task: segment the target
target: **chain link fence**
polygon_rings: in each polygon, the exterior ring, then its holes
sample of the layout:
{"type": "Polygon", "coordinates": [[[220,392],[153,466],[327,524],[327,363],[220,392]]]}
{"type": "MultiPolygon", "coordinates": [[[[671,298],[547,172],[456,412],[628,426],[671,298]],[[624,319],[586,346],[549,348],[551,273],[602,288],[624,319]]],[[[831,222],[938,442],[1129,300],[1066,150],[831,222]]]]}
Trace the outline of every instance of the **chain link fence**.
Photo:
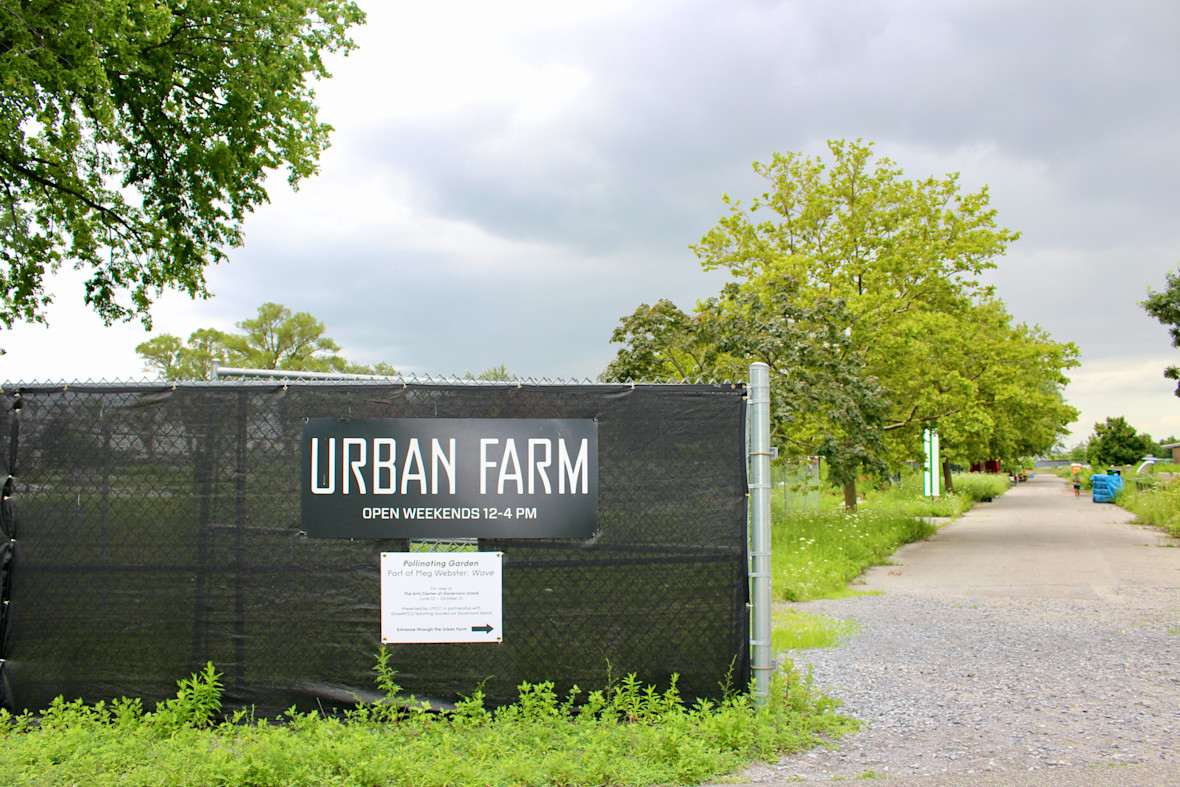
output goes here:
{"type": "Polygon", "coordinates": [[[9,436],[0,520],[6,541],[0,548],[0,704],[14,711],[44,708],[56,695],[93,701],[136,695],[150,704],[175,694],[176,682],[211,661],[223,675],[226,708],[251,707],[262,716],[292,707],[328,709],[375,697],[373,664],[380,645],[380,553],[388,551],[499,551],[504,554],[502,643],[388,646],[404,692],[443,705],[482,686],[491,703],[511,702],[521,681],[552,680],[558,690],[598,688],[627,673],[661,686],[675,673],[686,698],[718,698],[726,682],[743,689],[749,676],[744,385],[474,385],[351,381],[5,386],[0,433],[9,436]],[[306,538],[300,523],[300,433],[307,418],[594,418],[599,430],[599,531],[590,539],[439,540],[306,538]]]}

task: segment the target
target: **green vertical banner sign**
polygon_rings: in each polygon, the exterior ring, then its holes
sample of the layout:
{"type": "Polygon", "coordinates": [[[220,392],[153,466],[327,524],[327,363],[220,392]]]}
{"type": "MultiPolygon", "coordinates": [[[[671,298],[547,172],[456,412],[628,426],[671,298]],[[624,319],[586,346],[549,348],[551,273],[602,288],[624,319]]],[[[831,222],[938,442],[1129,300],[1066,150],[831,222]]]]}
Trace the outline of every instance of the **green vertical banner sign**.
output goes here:
{"type": "Polygon", "coordinates": [[[940,474],[941,466],[939,436],[936,429],[925,429],[923,437],[925,458],[924,471],[924,495],[928,497],[940,497],[940,474]]]}

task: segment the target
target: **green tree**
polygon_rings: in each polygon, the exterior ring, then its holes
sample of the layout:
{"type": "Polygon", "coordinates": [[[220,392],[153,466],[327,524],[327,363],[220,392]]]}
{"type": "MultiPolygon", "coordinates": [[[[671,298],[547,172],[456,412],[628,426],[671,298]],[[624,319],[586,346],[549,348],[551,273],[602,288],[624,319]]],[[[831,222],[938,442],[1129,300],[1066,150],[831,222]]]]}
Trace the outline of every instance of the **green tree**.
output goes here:
{"type": "Polygon", "coordinates": [[[1099,422],[1094,424],[1094,434],[1088,443],[1087,454],[1090,463],[1094,468],[1118,465],[1127,465],[1135,463],[1152,452],[1154,444],[1149,435],[1139,433],[1122,417],[1107,417],[1105,423],[1099,422]]]}
{"type": "Polygon", "coordinates": [[[292,187],[315,172],[317,159],[328,143],[329,126],[318,121],[311,82],[328,76],[323,54],[353,48],[346,30],[364,20],[363,12],[347,0],[0,0],[0,293],[0,323],[43,322],[51,294],[44,289],[44,275],[65,264],[88,270],[84,299],[107,322],[138,317],[150,328],[150,302],[166,287],[206,297],[204,268],[226,259],[226,248],[241,245],[243,218],[267,198],[265,182],[269,172],[285,167],[292,187]]]}
{"type": "Polygon", "coordinates": [[[137,346],[135,351],[145,360],[145,369],[156,373],[161,379],[174,380],[195,380],[208,378],[213,364],[228,365],[228,349],[225,343],[229,335],[215,329],[206,328],[193,331],[186,343],[171,334],[161,334],[137,346]]]}
{"type": "Polygon", "coordinates": [[[1165,459],[1170,462],[1172,458],[1172,449],[1163,447],[1180,444],[1180,441],[1173,434],[1155,441],[1152,453],[1156,458],[1165,459]]]}
{"type": "Polygon", "coordinates": [[[241,333],[226,336],[227,359],[230,365],[251,368],[330,372],[342,372],[348,362],[337,354],[341,347],[333,340],[323,335],[326,327],[307,312],[292,313],[290,309],[280,304],[266,303],[259,307],[257,317],[235,323],[241,333]]]}
{"type": "Polygon", "coordinates": [[[518,379],[517,375],[510,371],[505,364],[501,364],[491,367],[485,369],[478,374],[473,373],[469,370],[464,374],[464,379],[473,381],[504,382],[514,381],[518,379]]]}
{"type": "Polygon", "coordinates": [[[1088,441],[1082,441],[1082,442],[1072,447],[1068,453],[1067,456],[1070,460],[1078,462],[1088,461],[1088,441]]]}
{"type": "Polygon", "coordinates": [[[386,376],[396,376],[396,370],[386,362],[373,365],[351,364],[339,355],[340,346],[325,334],[325,325],[306,312],[292,313],[290,309],[280,304],[266,303],[259,307],[257,317],[236,323],[238,333],[227,333],[212,329],[200,329],[191,334],[186,344],[170,334],[163,334],[137,346],[136,351],[145,361],[145,368],[165,379],[206,379],[214,362],[224,366],[278,370],[329,372],[386,376]]]}
{"type": "MultiPolygon", "coordinates": [[[[662,299],[654,305],[642,304],[631,314],[623,318],[611,337],[611,342],[624,345],[601,376],[605,380],[621,382],[633,381],[688,380],[700,378],[719,379],[726,376],[722,367],[740,364],[740,359],[725,359],[717,347],[717,337],[712,334],[702,315],[685,313],[669,300],[662,299]]],[[[744,369],[735,380],[745,378],[744,369]]]]}
{"type": "MultiPolygon", "coordinates": [[[[978,278],[1018,235],[996,226],[986,189],[964,195],[954,174],[941,179],[910,180],[888,159],[874,157],[870,144],[837,140],[828,143],[830,162],[796,153],[775,154],[769,164],[755,164],[755,171],[771,186],[747,208],[726,196],[729,212],[694,248],[705,269],[725,268],[748,288],[765,289],[784,277],[797,282],[796,301],[804,306],[835,298],[844,302],[846,318],[838,327],[846,331],[851,349],[862,360],[861,379],[876,381],[888,406],[879,431],[892,449],[879,458],[898,460],[912,456],[923,428],[960,411],[971,392],[954,351],[958,319],[976,298],[989,294],[978,278]]],[[[856,499],[852,478],[844,495],[849,504],[856,499]]]]}
{"type": "Polygon", "coordinates": [[[399,374],[395,367],[385,362],[379,362],[375,364],[364,364],[353,362],[348,362],[342,371],[346,374],[355,375],[386,377],[397,377],[399,374]]]}
{"type": "MultiPolygon", "coordinates": [[[[1176,272],[1165,273],[1166,285],[1164,291],[1158,292],[1148,289],[1148,298],[1140,304],[1148,314],[1155,318],[1162,324],[1168,327],[1173,347],[1180,347],[1180,275],[1176,272]]],[[[1174,395],[1180,396],[1180,367],[1168,366],[1163,373],[1166,378],[1179,381],[1174,395]]]]}
{"type": "Polygon", "coordinates": [[[772,437],[785,448],[785,458],[825,456],[828,481],[846,489],[845,503],[848,508],[856,507],[855,481],[864,472],[883,477],[886,471],[882,435],[889,400],[875,377],[864,374],[864,360],[843,327],[850,319],[843,301],[822,299],[802,306],[797,298],[797,285],[791,278],[779,278],[756,289],[729,283],[720,296],[700,304],[706,337],[715,337],[723,378],[743,379],[750,361],[766,362],[771,371],[772,437]]]}
{"type": "Polygon", "coordinates": [[[1039,418],[1054,436],[1076,415],[1061,399],[1062,370],[1076,364],[1076,347],[1053,342],[1038,327],[1016,326],[980,277],[1019,235],[997,227],[986,189],[963,194],[956,175],[912,181],[890,160],[874,158],[870,144],[835,140],[828,144],[830,162],[794,153],[775,155],[770,163],[753,166],[771,187],[747,207],[727,196],[728,214],[693,247],[705,270],[726,269],[735,277],[723,297],[701,304],[694,316],[666,307],[640,307],[612,337],[626,347],[607,371],[617,377],[644,369],[682,376],[687,369],[731,369],[759,356],[758,341],[798,341],[801,351],[778,362],[775,383],[790,390],[795,380],[811,378],[813,385],[828,385],[829,401],[812,401],[806,418],[786,416],[781,424],[800,444],[825,444],[833,480],[844,478],[846,505],[856,500],[854,468],[871,469],[919,456],[922,429],[937,425],[963,446],[1000,445],[1002,433],[1014,448],[1022,424],[1039,418]]]}
{"type": "MultiPolygon", "coordinates": [[[[954,315],[936,315],[944,330],[938,331],[926,319],[927,339],[931,340],[932,362],[938,372],[925,380],[926,395],[932,400],[927,406],[941,403],[946,409],[938,421],[948,491],[952,489],[950,467],[952,461],[968,464],[996,458],[1007,463],[1049,451],[1076,418],[1078,412],[1064,401],[1063,389],[1068,381],[1064,372],[1078,364],[1076,345],[1054,341],[1040,327],[1016,324],[1001,302],[993,298],[983,298],[954,315]]],[[[910,450],[917,451],[917,435],[913,435],[910,450]]]]}
{"type": "Polygon", "coordinates": [[[775,154],[770,164],[755,164],[755,169],[772,187],[747,208],[726,197],[730,213],[693,248],[706,269],[725,268],[749,286],[760,287],[785,275],[798,282],[798,300],[804,304],[831,298],[843,298],[850,316],[846,326],[854,348],[864,353],[866,374],[879,378],[889,393],[892,406],[887,430],[933,422],[958,406],[954,396],[929,397],[930,381],[939,375],[937,344],[925,339],[932,326],[944,337],[950,322],[976,299],[991,292],[978,278],[1019,234],[996,227],[986,188],[967,194],[960,193],[957,176],[910,181],[890,159],[874,159],[869,143],[829,141],[831,164],[795,153],[775,154]]]}
{"type": "MultiPolygon", "coordinates": [[[[775,154],[769,164],[755,164],[755,170],[771,187],[747,208],[725,196],[730,212],[693,247],[705,269],[727,268],[745,287],[761,290],[786,277],[797,283],[795,299],[802,307],[838,297],[844,303],[846,319],[839,327],[847,332],[851,348],[862,361],[861,379],[878,381],[888,409],[880,429],[893,450],[878,458],[897,461],[912,454],[922,429],[961,410],[971,390],[959,373],[947,373],[957,359],[948,356],[943,342],[955,334],[955,321],[974,300],[990,293],[978,278],[1019,234],[996,227],[986,189],[964,195],[955,176],[910,181],[890,159],[875,159],[870,144],[837,140],[828,143],[831,162],[795,153],[775,154]]],[[[846,504],[855,501],[854,478],[845,487],[846,504]]]]}
{"type": "Polygon", "coordinates": [[[602,376],[609,381],[677,379],[744,380],[751,362],[760,361],[769,365],[772,379],[772,432],[785,457],[826,456],[829,480],[842,486],[863,471],[884,474],[880,437],[886,402],[875,380],[862,375],[863,360],[853,351],[844,326],[849,318],[840,300],[825,300],[803,307],[796,302],[797,286],[790,278],[779,278],[758,289],[729,283],[719,296],[702,302],[694,314],[687,314],[665,299],[653,306],[643,305],[622,320],[611,341],[624,345],[602,376]]]}

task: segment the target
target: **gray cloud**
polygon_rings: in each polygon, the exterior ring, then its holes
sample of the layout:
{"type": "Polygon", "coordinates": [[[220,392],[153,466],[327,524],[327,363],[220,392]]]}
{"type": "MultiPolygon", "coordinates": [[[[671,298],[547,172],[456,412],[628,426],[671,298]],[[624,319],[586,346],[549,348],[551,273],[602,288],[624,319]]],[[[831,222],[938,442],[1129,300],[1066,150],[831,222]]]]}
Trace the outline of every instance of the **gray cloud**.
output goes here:
{"type": "MultiPolygon", "coordinates": [[[[689,243],[720,214],[720,193],[754,187],[748,165],[777,151],[812,148],[825,137],[856,137],[931,146],[945,151],[985,141],[1010,156],[1036,159],[1048,166],[1066,199],[1089,198],[1102,213],[1149,228],[1178,172],[1168,132],[1176,124],[1180,50],[1175,49],[1176,13],[1165,9],[1150,17],[1147,5],[1122,6],[1116,14],[1086,4],[699,4],[680,5],[638,27],[570,33],[567,38],[535,42],[537,61],[561,56],[589,68],[596,80],[595,111],[555,120],[544,138],[514,147],[488,143],[511,135],[511,107],[488,107],[455,123],[389,128],[375,134],[389,164],[412,175],[427,208],[515,237],[575,243],[588,252],[689,243]]],[[[1093,234],[1102,227],[1083,214],[1077,229],[1093,234]]]]}
{"type": "MultiPolygon", "coordinates": [[[[513,106],[488,104],[463,116],[388,125],[370,132],[363,144],[367,157],[410,177],[415,199],[425,211],[478,226],[497,237],[548,243],[579,259],[580,271],[536,285],[532,276],[492,275],[474,294],[459,285],[453,297],[474,320],[489,299],[545,325],[552,298],[565,322],[595,327],[567,329],[560,353],[535,337],[517,337],[530,346],[517,363],[541,366],[594,353],[568,350],[603,342],[615,320],[645,298],[653,279],[693,300],[710,292],[693,258],[684,250],[723,215],[722,192],[747,199],[763,187],[750,173],[750,163],[784,150],[820,151],[825,137],[878,139],[878,154],[894,158],[914,177],[943,172],[912,171],[903,152],[927,149],[955,170],[954,152],[979,145],[1030,170],[964,172],[965,184],[991,184],[1000,223],[1025,232],[994,279],[1019,316],[1080,338],[1094,356],[1117,352],[1121,331],[1147,338],[1154,329],[1134,303],[1163,273],[1151,250],[1176,242],[1171,194],[1179,172],[1169,132],[1176,124],[1180,52],[1170,45],[1177,31],[1177,13],[1148,3],[1124,5],[1115,13],[1098,4],[953,3],[745,4],[685,3],[630,26],[578,30],[525,43],[536,63],[569,62],[591,73],[590,107],[554,117],[543,130],[515,139],[513,106]],[[588,298],[586,270],[601,263],[609,294],[588,298]],[[1082,254],[1061,266],[1047,265],[1039,250],[1075,248],[1082,254]],[[1095,282],[1105,280],[1106,305],[1085,309],[1095,282]],[[618,255],[630,255],[642,274],[610,268],[618,255]]],[[[435,333],[428,341],[467,366],[480,352],[496,363],[510,343],[488,319],[478,335],[458,326],[435,333]]],[[[401,289],[418,289],[422,304],[449,287],[446,267],[401,262],[394,266],[401,289]]],[[[420,337],[407,336],[395,346],[409,350],[420,337]]],[[[363,253],[350,263],[372,271],[363,253]]]]}

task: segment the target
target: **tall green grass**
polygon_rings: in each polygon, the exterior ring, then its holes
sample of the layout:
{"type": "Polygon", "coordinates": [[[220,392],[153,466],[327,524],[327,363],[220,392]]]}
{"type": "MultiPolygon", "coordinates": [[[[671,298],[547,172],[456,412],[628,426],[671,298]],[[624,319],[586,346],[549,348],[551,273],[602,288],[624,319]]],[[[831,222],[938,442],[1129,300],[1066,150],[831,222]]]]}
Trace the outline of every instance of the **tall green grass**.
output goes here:
{"type": "Polygon", "coordinates": [[[991,474],[956,474],[953,478],[956,489],[955,493],[931,500],[922,496],[922,480],[919,474],[910,474],[888,488],[872,491],[855,512],[850,513],[835,507],[789,512],[772,507],[772,587],[775,598],[786,601],[801,601],[825,597],[838,597],[849,592],[847,586],[868,567],[882,564],[902,545],[927,538],[937,530],[930,517],[958,517],[979,500],[1003,494],[1009,487],[1007,476],[991,474]]]}
{"type": "Polygon", "coordinates": [[[846,586],[870,566],[881,564],[902,544],[926,538],[936,532],[936,527],[928,521],[903,512],[863,507],[853,514],[837,510],[800,513],[775,522],[772,531],[772,591],[777,600],[801,601],[825,597],[837,597],[848,594],[846,586]]]}
{"type": "Polygon", "coordinates": [[[903,475],[900,481],[874,493],[863,504],[876,510],[885,510],[920,517],[944,517],[957,518],[978,502],[1001,496],[1011,487],[1007,474],[969,473],[956,473],[952,475],[954,491],[933,499],[923,496],[923,478],[915,473],[903,475]]]}
{"type": "Polygon", "coordinates": [[[1172,483],[1141,491],[1134,489],[1132,484],[1128,486],[1117,496],[1117,504],[1135,514],[1142,523],[1162,528],[1175,537],[1180,537],[1180,484],[1172,483]]]}

